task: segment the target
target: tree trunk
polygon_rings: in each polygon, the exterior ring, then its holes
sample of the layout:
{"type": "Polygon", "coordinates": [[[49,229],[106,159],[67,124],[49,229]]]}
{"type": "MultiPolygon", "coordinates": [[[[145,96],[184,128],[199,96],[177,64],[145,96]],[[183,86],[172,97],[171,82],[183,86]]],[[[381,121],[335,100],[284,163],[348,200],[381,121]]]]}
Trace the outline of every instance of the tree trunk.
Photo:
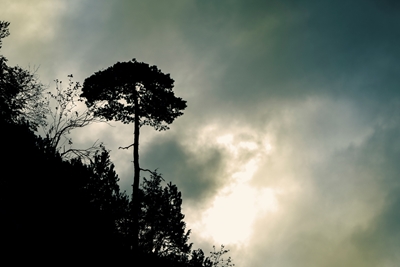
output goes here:
{"type": "Polygon", "coordinates": [[[139,182],[140,178],[139,155],[139,142],[140,124],[139,126],[140,120],[139,113],[138,100],[136,96],[135,101],[135,111],[134,134],[134,144],[133,148],[134,168],[134,178],[132,195],[133,209],[133,238],[133,250],[135,258],[134,261],[137,260],[138,252],[139,230],[139,207],[140,209],[139,200],[139,182]]]}

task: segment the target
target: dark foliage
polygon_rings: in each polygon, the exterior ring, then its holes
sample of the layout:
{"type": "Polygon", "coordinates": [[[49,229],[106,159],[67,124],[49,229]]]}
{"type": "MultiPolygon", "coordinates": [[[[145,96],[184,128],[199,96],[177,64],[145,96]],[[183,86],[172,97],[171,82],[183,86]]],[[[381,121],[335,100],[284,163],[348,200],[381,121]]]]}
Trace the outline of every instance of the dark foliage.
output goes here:
{"type": "Polygon", "coordinates": [[[160,256],[175,255],[184,255],[189,253],[192,245],[187,243],[190,234],[190,230],[186,232],[185,227],[184,216],[181,212],[181,206],[182,202],[181,195],[176,186],[169,182],[164,188],[161,184],[161,176],[154,172],[149,180],[144,179],[141,192],[141,212],[139,217],[140,235],[140,247],[155,254],[160,256]]]}
{"type": "Polygon", "coordinates": [[[97,104],[95,110],[95,114],[108,120],[113,120],[120,121],[124,123],[131,123],[135,121],[135,116],[140,117],[140,126],[149,125],[158,130],[163,130],[168,129],[167,124],[171,124],[175,118],[183,114],[181,111],[186,108],[186,101],[174,96],[173,87],[174,80],[170,78],[169,74],[164,74],[155,66],[150,66],[145,63],[134,60],[127,62],[119,62],[112,66],[104,70],[97,72],[85,80],[83,85],[81,97],[86,98],[86,104],[91,107],[97,104]]]}
{"type": "MultiPolygon", "coordinates": [[[[17,66],[15,67],[11,67],[7,65],[7,60],[4,56],[0,55],[0,119],[3,121],[23,123],[29,123],[30,129],[35,129],[39,126],[45,124],[46,102],[41,98],[44,87],[38,80],[34,74],[17,66]]],[[[9,35],[8,27],[10,23],[6,22],[0,21],[0,49],[1,47],[1,40],[9,35]]]]}
{"type": "Polygon", "coordinates": [[[71,260],[86,255],[92,255],[100,259],[121,250],[116,233],[116,223],[123,213],[118,210],[128,199],[118,191],[117,178],[104,153],[98,156],[92,166],[85,166],[79,161],[66,162],[48,145],[45,140],[35,136],[26,126],[2,123],[3,137],[7,141],[3,147],[3,152],[7,156],[2,159],[1,164],[3,171],[1,178],[0,196],[1,230],[2,242],[7,251],[5,255],[20,254],[42,261],[50,260],[50,255],[58,255],[61,262],[64,257],[71,260]]]}

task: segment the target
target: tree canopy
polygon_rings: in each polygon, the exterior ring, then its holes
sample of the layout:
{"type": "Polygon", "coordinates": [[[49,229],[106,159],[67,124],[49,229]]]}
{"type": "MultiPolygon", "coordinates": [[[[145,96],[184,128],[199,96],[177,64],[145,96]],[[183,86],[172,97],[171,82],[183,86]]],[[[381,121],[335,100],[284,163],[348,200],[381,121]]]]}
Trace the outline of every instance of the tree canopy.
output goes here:
{"type": "Polygon", "coordinates": [[[175,96],[173,91],[174,81],[169,74],[164,74],[155,66],[150,66],[145,63],[134,60],[126,62],[119,62],[104,70],[97,72],[85,80],[83,85],[81,97],[86,98],[86,104],[90,107],[99,104],[94,111],[95,114],[108,120],[113,120],[120,121],[124,123],[131,123],[135,121],[135,116],[139,117],[140,126],[149,125],[158,130],[164,130],[169,129],[167,125],[172,123],[174,119],[183,114],[181,111],[186,108],[186,102],[180,98],[175,96]]]}

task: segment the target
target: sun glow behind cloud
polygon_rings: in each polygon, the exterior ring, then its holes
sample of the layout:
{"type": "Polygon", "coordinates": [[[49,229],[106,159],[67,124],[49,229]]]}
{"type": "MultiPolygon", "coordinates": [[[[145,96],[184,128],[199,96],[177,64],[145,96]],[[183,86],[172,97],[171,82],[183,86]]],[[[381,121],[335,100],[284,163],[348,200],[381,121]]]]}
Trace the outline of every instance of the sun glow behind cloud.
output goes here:
{"type": "Polygon", "coordinates": [[[232,155],[232,162],[228,171],[231,175],[231,182],[219,192],[208,209],[203,213],[202,220],[197,225],[200,229],[197,231],[203,233],[203,238],[211,238],[215,241],[222,244],[245,244],[252,233],[252,227],[254,222],[259,216],[263,215],[267,212],[272,212],[277,211],[278,207],[276,196],[277,192],[271,188],[256,188],[249,183],[259,167],[262,157],[269,156],[272,147],[269,143],[260,145],[253,141],[243,141],[235,142],[235,136],[231,134],[219,136],[216,140],[218,144],[223,146],[232,155]],[[251,156],[248,157],[244,164],[239,159],[242,155],[251,152],[251,156]],[[237,166],[239,161],[241,166],[237,166]]]}
{"type": "MultiPolygon", "coordinates": [[[[390,1],[360,1],[350,4],[338,1],[328,1],[322,5],[307,0],[300,6],[287,1],[256,1],[250,5],[228,5],[216,1],[212,4],[177,1],[163,5],[155,5],[156,1],[120,1],[110,2],[97,0],[77,1],[27,0],[5,0],[1,7],[2,19],[11,21],[11,35],[4,39],[2,51],[12,65],[41,64],[40,77],[45,84],[72,72],[79,82],[95,71],[115,63],[137,57],[170,73],[175,80],[177,95],[188,101],[188,110],[164,134],[144,127],[141,136],[141,163],[147,168],[157,168],[182,191],[185,221],[192,232],[190,242],[206,251],[214,243],[227,245],[235,264],[253,267],[276,266],[323,267],[340,266],[397,266],[400,228],[396,217],[399,203],[398,168],[399,115],[397,62],[399,43],[397,6],[390,1]],[[235,249],[232,243],[248,245],[246,249],[235,249]]],[[[74,145],[83,147],[97,139],[104,141],[111,154],[124,189],[130,190],[133,170],[130,151],[116,149],[132,141],[132,128],[95,125],[74,134],[74,145]]]]}

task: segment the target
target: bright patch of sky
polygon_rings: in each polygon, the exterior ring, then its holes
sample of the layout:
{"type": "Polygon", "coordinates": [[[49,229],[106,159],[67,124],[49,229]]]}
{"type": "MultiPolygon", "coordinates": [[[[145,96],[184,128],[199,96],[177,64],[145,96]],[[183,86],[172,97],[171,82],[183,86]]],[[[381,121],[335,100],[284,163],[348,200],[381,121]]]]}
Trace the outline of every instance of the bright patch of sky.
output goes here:
{"type": "Polygon", "coordinates": [[[271,150],[271,146],[269,143],[259,146],[256,142],[248,141],[234,142],[235,138],[233,134],[227,134],[216,138],[217,143],[224,146],[229,152],[233,158],[231,168],[227,173],[232,173],[229,183],[216,195],[209,208],[203,214],[201,222],[197,223],[196,227],[198,233],[203,233],[203,238],[211,238],[216,242],[222,244],[245,244],[252,233],[253,224],[258,217],[265,215],[266,211],[272,213],[278,209],[278,204],[275,196],[277,193],[273,188],[257,188],[249,184],[258,168],[262,158],[268,156],[271,150]],[[255,151],[253,155],[243,166],[238,169],[234,161],[247,151],[255,151]]]}

